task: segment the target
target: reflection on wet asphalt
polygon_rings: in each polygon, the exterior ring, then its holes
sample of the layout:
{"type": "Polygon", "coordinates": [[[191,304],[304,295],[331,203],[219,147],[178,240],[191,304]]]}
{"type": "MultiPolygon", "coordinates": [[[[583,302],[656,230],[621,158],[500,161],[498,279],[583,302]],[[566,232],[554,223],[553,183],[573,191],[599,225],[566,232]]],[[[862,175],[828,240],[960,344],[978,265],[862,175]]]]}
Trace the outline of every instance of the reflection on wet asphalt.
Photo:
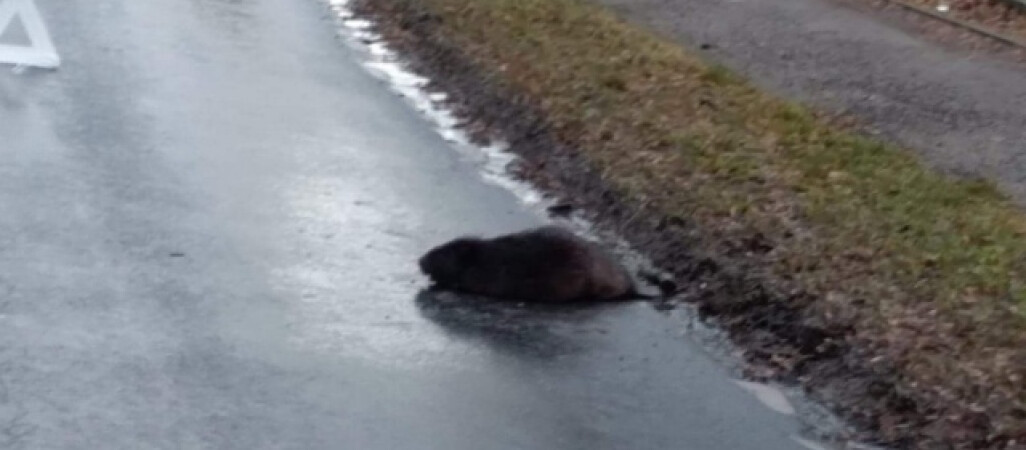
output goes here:
{"type": "Polygon", "coordinates": [[[684,324],[640,303],[588,308],[533,307],[429,292],[413,261],[429,247],[461,233],[500,234],[540,223],[511,193],[487,182],[421,118],[360,65],[358,55],[338,41],[326,4],[313,0],[71,0],[39,4],[64,62],[58,72],[0,73],[0,376],[0,447],[33,449],[139,449],[143,448],[280,449],[795,449],[796,420],[766,408],[681,335],[684,324]]]}

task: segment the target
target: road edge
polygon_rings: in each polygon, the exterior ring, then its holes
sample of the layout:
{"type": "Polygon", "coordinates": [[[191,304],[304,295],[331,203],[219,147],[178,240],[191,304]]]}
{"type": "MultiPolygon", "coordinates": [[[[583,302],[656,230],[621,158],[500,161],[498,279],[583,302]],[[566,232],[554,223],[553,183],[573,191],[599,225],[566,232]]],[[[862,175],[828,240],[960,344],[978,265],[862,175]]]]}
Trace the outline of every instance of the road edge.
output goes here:
{"type": "MultiPolygon", "coordinates": [[[[521,160],[513,170],[516,175],[588,213],[590,219],[603,228],[614,230],[661,268],[674,274],[688,289],[680,298],[697,305],[704,317],[713,319],[745,353],[748,377],[761,381],[772,380],[798,383],[816,399],[834,409],[860,431],[854,435],[841,438],[898,447],[950,448],[928,438],[925,429],[937,426],[937,419],[924,417],[936,412],[916,391],[904,383],[897,368],[878,358],[848,328],[822,324],[818,313],[811,311],[814,300],[774,279],[755,260],[744,256],[752,250],[743,248],[731,256],[709,250],[723,247],[722,242],[712,242],[687,218],[666,215],[635,202],[606,183],[598,169],[556,133],[529,99],[505,82],[500,74],[481,67],[441,32],[441,18],[417,0],[357,1],[351,5],[356,13],[377,23],[379,33],[408,60],[413,70],[432,79],[431,89],[447,93],[453,108],[471,134],[482,142],[499,136],[521,160]],[[881,423],[899,423],[910,429],[883,432],[881,423]],[[797,363],[779,360],[781,354],[795,353],[797,363]]],[[[966,438],[978,443],[980,436],[966,438]]]]}

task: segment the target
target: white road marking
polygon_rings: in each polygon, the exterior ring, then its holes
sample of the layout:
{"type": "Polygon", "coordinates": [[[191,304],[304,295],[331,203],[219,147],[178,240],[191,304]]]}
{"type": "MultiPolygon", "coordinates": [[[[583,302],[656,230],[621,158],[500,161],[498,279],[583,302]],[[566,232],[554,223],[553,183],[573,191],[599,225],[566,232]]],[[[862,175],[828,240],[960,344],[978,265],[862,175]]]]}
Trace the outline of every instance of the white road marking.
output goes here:
{"type": "Polygon", "coordinates": [[[40,14],[32,0],[0,0],[0,34],[2,34],[13,21],[15,17],[20,18],[31,44],[30,46],[20,46],[0,44],[0,63],[39,67],[44,68],[57,68],[60,64],[60,58],[52,41],[40,14]]]}

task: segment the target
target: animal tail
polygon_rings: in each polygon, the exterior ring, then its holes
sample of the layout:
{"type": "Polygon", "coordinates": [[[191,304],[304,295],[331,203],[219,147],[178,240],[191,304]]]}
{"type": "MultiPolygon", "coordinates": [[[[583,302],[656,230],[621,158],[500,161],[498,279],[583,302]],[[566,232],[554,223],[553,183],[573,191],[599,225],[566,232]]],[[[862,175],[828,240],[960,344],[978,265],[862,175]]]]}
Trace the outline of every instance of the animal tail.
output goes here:
{"type": "Polygon", "coordinates": [[[627,291],[615,297],[607,299],[608,302],[628,302],[640,300],[665,300],[677,294],[681,290],[676,283],[672,280],[647,271],[639,272],[639,275],[646,284],[658,287],[659,293],[647,293],[639,290],[639,282],[633,282],[627,291]]]}
{"type": "Polygon", "coordinates": [[[637,289],[636,283],[627,294],[629,296],[634,299],[656,300],[669,298],[680,292],[680,287],[673,280],[648,271],[643,271],[638,274],[645,280],[645,282],[659,288],[659,294],[649,294],[641,292],[637,289]]]}
{"type": "Polygon", "coordinates": [[[633,289],[624,295],[631,300],[658,300],[666,297],[661,293],[657,294],[645,293],[639,291],[635,289],[633,289]]]}

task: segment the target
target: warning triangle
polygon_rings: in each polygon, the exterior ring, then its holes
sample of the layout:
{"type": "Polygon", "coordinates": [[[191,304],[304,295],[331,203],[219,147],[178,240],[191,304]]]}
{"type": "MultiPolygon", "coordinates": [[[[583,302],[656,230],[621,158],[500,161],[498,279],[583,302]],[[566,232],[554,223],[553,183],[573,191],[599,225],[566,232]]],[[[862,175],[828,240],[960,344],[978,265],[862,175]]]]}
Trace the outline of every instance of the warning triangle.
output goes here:
{"type": "Polygon", "coordinates": [[[0,44],[0,63],[32,66],[46,68],[57,68],[61,62],[40,14],[32,0],[0,0],[0,35],[5,35],[5,30],[13,24],[15,17],[19,18],[30,45],[26,46],[4,44],[0,44]]]}

